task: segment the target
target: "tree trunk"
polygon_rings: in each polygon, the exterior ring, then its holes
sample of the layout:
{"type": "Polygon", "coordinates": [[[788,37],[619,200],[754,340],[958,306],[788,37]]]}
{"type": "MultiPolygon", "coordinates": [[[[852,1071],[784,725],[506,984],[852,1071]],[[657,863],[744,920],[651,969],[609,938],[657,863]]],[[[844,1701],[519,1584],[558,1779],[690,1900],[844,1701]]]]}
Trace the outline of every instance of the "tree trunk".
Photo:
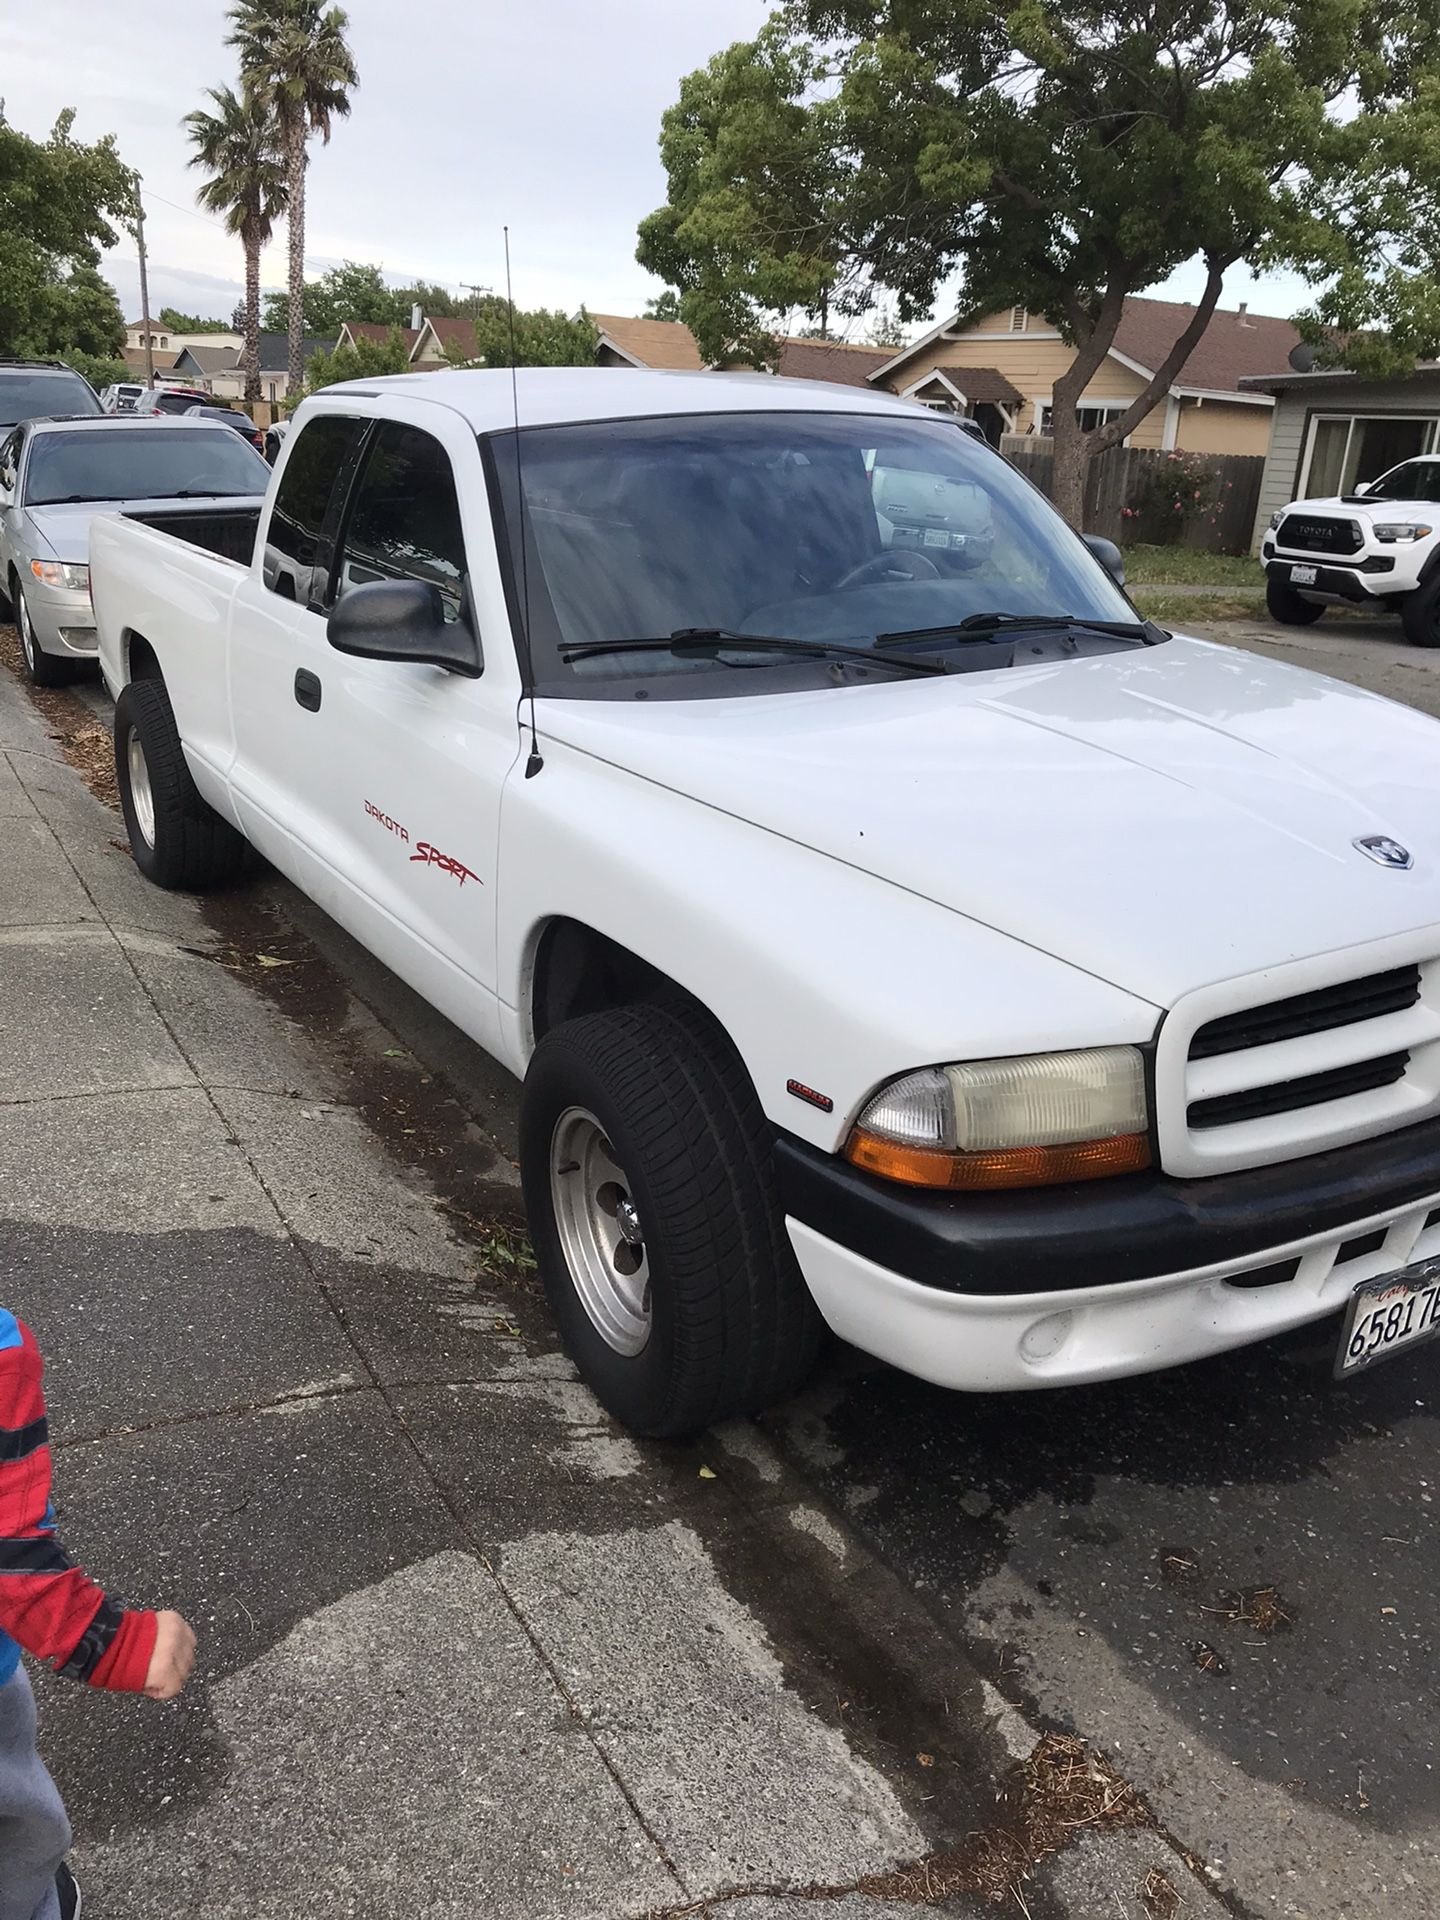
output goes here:
{"type": "Polygon", "coordinates": [[[260,288],[260,244],[253,230],[247,227],[242,236],[245,255],[245,286],[244,341],[242,360],[246,401],[256,402],[262,397],[259,367],[260,288]]]}
{"type": "Polygon", "coordinates": [[[1080,429],[1073,405],[1063,409],[1058,405],[1058,383],[1057,400],[1052,409],[1052,461],[1051,500],[1056,509],[1077,532],[1084,532],[1084,503],[1090,456],[1087,435],[1080,429]]]}
{"type": "Polygon", "coordinates": [[[303,386],[305,193],[306,159],[306,132],[303,119],[296,118],[285,130],[288,201],[287,221],[289,256],[288,392],[293,395],[303,386]]]}

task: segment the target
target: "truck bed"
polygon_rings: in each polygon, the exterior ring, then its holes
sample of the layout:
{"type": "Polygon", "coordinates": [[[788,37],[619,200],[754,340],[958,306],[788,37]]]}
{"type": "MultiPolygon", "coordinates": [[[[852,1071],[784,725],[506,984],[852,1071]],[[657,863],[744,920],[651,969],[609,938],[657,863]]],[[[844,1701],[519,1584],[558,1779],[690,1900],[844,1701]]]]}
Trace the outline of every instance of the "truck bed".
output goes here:
{"type": "Polygon", "coordinates": [[[172,507],[153,507],[125,512],[121,516],[186,542],[220,558],[248,567],[253,557],[262,508],[260,503],[233,505],[180,503],[172,507]]]}

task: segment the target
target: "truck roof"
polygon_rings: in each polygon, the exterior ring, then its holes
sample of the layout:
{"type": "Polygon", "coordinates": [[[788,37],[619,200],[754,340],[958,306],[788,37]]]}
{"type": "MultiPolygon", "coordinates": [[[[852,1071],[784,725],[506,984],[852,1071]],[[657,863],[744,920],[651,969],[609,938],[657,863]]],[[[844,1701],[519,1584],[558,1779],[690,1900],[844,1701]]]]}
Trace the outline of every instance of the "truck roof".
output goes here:
{"type": "Polygon", "coordinates": [[[784,411],[884,412],[914,415],[919,405],[884,393],[808,380],[782,379],[765,373],[695,372],[608,368],[519,368],[504,368],[488,370],[441,370],[341,383],[324,389],[317,398],[320,403],[348,396],[377,398],[389,394],[445,406],[463,415],[478,432],[514,425],[517,402],[521,425],[546,425],[607,419],[693,413],[784,411]]]}

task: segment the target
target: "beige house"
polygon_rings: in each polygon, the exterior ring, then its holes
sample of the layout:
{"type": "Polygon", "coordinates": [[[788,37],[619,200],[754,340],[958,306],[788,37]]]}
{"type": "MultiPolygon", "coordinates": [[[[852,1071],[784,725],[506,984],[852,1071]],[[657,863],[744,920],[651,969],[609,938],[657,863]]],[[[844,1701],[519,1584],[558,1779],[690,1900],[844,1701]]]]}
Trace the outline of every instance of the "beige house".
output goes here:
{"type": "MultiPolygon", "coordinates": [[[[1047,433],[1054,386],[1073,361],[1073,350],[1050,323],[1019,306],[973,319],[955,315],[889,359],[871,377],[874,382],[923,403],[976,418],[993,440],[1002,432],[1047,433]]],[[[1299,336],[1287,321],[1253,314],[1243,307],[1217,312],[1165,396],[1132,430],[1126,442],[1138,448],[1263,455],[1267,450],[1273,401],[1269,394],[1241,387],[1246,378],[1283,371],[1299,336]]],[[[1082,425],[1091,428],[1124,411],[1142,390],[1194,315],[1189,304],[1136,297],[1127,298],[1113,348],[1083,394],[1079,409],[1082,425]]]]}
{"type": "MultiPolygon", "coordinates": [[[[177,354],[186,347],[231,348],[238,352],[243,344],[242,336],[236,332],[177,333],[152,319],[150,330],[152,347],[155,352],[177,354]]],[[[145,327],[142,319],[126,323],[126,355],[132,351],[143,355],[145,343],[145,327]]]]}

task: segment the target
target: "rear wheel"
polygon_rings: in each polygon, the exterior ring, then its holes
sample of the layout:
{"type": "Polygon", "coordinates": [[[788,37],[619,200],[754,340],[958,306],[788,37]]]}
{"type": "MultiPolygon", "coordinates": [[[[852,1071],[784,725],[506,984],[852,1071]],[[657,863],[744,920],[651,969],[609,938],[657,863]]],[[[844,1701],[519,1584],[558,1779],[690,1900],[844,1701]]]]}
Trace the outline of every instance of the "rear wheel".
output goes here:
{"type": "Polygon", "coordinates": [[[521,1102],[521,1161],[525,1198],[541,1274],[567,1348],[588,1385],[612,1414],[637,1433],[666,1438],[691,1434],[725,1418],[756,1411],[795,1388],[812,1366],[823,1328],[785,1234],[770,1162],[770,1133],[742,1063],[708,1017],[688,1006],[634,1005],[579,1018],[545,1035],[531,1062],[521,1102]]]}
{"type": "Polygon", "coordinates": [[[1308,626],[1320,618],[1324,610],[1323,604],[1306,600],[1285,581],[1270,576],[1266,588],[1266,604],[1271,617],[1281,624],[1297,626],[1308,626]]]}
{"type": "Polygon", "coordinates": [[[135,862],[148,879],[167,889],[197,891],[232,883],[247,872],[252,861],[247,841],[200,796],[186,763],[168,695],[160,679],[144,679],[125,686],[117,702],[114,726],[116,769],[122,809],[135,862]]]}
{"type": "Polygon", "coordinates": [[[1400,618],[1405,637],[1411,644],[1427,647],[1440,646],[1440,575],[1408,596],[1402,605],[1400,618]]]}
{"type": "Polygon", "coordinates": [[[28,678],[37,687],[49,689],[67,685],[76,677],[71,662],[48,654],[41,646],[34,630],[23,587],[16,581],[14,591],[14,608],[24,667],[28,678]]]}

